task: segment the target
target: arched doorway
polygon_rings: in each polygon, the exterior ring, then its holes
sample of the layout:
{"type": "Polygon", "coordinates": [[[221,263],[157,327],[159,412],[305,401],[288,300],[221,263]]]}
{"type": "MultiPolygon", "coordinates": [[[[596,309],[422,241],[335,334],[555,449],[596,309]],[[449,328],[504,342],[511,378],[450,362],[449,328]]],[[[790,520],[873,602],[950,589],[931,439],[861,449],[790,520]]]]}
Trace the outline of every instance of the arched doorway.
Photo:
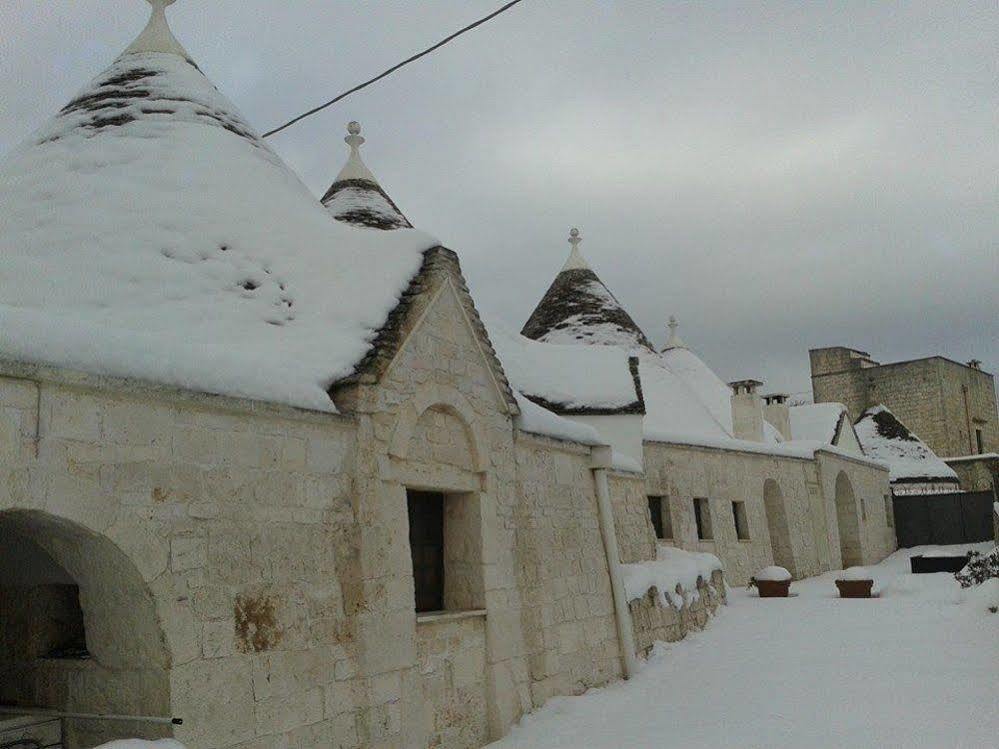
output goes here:
{"type": "MultiPolygon", "coordinates": [[[[169,657],[151,594],[134,564],[112,541],[84,527],[40,511],[11,510],[0,513],[0,665],[0,703],[21,707],[47,708],[75,712],[165,716],[170,714],[169,657]]],[[[74,719],[64,721],[65,749],[79,749],[126,737],[157,738],[170,735],[170,727],[140,722],[116,722],[74,719]]]]}
{"type": "Polygon", "coordinates": [[[862,557],[857,503],[854,491],[851,483],[845,472],[841,471],[837,477],[835,487],[835,501],[843,569],[862,564],[862,557]]]}
{"type": "Polygon", "coordinates": [[[785,506],[782,492],[778,483],[772,479],[767,479],[764,484],[764,506],[773,555],[774,563],[787,569],[794,574],[796,573],[785,506]]]}

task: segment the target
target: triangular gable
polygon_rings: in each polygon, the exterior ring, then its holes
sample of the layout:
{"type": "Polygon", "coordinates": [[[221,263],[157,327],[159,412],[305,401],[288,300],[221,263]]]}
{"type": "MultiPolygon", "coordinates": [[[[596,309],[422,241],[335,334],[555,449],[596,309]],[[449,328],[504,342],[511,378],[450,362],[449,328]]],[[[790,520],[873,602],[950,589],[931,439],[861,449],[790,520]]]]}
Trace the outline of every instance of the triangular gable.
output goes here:
{"type": "Polygon", "coordinates": [[[420,268],[376,335],[368,352],[357,366],[353,375],[334,384],[329,391],[335,401],[338,395],[352,385],[375,384],[382,380],[391,369],[412,333],[418,329],[422,320],[439,296],[450,288],[458,300],[464,322],[474,337],[484,364],[489,371],[498,396],[508,413],[515,414],[519,412],[511,387],[476,308],[461,270],[457,254],[440,245],[426,251],[420,268]]]}

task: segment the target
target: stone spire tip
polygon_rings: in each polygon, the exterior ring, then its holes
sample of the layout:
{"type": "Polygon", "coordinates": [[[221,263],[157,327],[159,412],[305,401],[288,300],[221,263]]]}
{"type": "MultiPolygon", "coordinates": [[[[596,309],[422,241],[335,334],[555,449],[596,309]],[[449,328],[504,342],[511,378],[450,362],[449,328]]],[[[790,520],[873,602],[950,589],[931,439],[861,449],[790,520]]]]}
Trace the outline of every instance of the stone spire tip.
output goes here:
{"type": "Polygon", "coordinates": [[[359,149],[365,143],[365,139],[361,134],[361,124],[357,121],[352,121],[347,124],[347,135],[343,140],[350,148],[350,153],[346,164],[337,176],[336,181],[358,179],[369,181],[377,184],[377,180],[364,163],[361,157],[359,149]]]}
{"type": "Polygon", "coordinates": [[[147,0],[152,10],[151,16],[144,30],[126,50],[123,54],[154,53],[161,53],[176,54],[189,60],[189,55],[173,35],[166,18],[165,9],[177,0],[147,0]]]}
{"type": "Polygon", "coordinates": [[[579,250],[579,245],[583,240],[580,230],[574,227],[570,230],[568,241],[572,248],[568,259],[562,270],[584,269],[588,269],[589,267],[579,250]]]}
{"type": "Polygon", "coordinates": [[[669,335],[664,351],[670,350],[676,348],[686,348],[686,344],[679,335],[678,332],[679,323],[674,315],[670,315],[668,323],[669,335]]]}

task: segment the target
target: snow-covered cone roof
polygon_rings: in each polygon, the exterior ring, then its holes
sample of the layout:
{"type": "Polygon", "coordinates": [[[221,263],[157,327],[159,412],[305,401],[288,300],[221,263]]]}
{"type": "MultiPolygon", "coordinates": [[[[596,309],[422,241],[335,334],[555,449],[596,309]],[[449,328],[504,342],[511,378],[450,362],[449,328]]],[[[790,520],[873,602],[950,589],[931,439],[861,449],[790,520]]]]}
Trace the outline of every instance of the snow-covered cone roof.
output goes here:
{"type": "Polygon", "coordinates": [[[497,320],[488,320],[489,336],[512,387],[535,403],[558,414],[639,414],[645,412],[637,369],[633,370],[627,353],[610,347],[563,345],[542,343],[524,337],[497,320]]]}
{"type": "Polygon", "coordinates": [[[321,201],[337,220],[352,224],[385,230],[408,228],[412,226],[364,163],[360,155],[359,148],[365,142],[359,122],[353,121],[348,124],[348,134],[344,140],[351,149],[347,162],[321,201]]]}
{"type": "Polygon", "coordinates": [[[789,408],[789,415],[792,438],[797,441],[804,440],[822,442],[828,444],[836,444],[840,431],[849,426],[845,419],[847,411],[844,404],[831,402],[797,405],[789,408]]]}
{"type": "Polygon", "coordinates": [[[202,391],[333,410],[326,388],[353,373],[436,241],[416,231],[370,232],[332,221],[322,206],[194,64],[166,26],[163,0],[155,0],[151,24],[127,51],[0,165],[0,358],[157,382],[202,391]]]}
{"type": "Polygon", "coordinates": [[[945,463],[920,439],[908,430],[889,409],[881,404],[865,411],[854,426],[856,433],[865,453],[870,457],[883,461],[889,466],[891,481],[905,483],[923,482],[958,481],[956,473],[945,463]]]}
{"type": "Polygon", "coordinates": [[[577,247],[582,240],[578,228],[570,232],[569,242],[572,247],[568,260],[524,326],[522,334],[529,338],[550,343],[581,343],[619,346],[631,350],[654,351],[648,339],[631,317],[588,265],[577,247]]]}

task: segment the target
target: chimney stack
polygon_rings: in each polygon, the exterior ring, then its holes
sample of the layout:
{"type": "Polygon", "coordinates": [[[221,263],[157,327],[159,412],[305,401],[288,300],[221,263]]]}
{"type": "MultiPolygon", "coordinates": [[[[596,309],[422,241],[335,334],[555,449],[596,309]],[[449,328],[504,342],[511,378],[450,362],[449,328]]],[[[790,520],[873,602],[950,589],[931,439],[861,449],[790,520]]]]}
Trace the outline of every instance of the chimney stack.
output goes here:
{"type": "Polygon", "coordinates": [[[731,401],[732,406],[733,436],[738,439],[756,442],[763,442],[763,415],[762,402],[757,390],[763,383],[757,380],[747,379],[729,383],[733,393],[731,401]]]}
{"type": "Polygon", "coordinates": [[[764,408],[764,419],[777,429],[783,438],[788,441],[792,440],[788,400],[790,395],[782,393],[771,393],[763,396],[764,408]]]}
{"type": "Polygon", "coordinates": [[[967,366],[973,369],[980,370],[982,361],[977,359],[973,359],[967,362],[967,366]]]}

